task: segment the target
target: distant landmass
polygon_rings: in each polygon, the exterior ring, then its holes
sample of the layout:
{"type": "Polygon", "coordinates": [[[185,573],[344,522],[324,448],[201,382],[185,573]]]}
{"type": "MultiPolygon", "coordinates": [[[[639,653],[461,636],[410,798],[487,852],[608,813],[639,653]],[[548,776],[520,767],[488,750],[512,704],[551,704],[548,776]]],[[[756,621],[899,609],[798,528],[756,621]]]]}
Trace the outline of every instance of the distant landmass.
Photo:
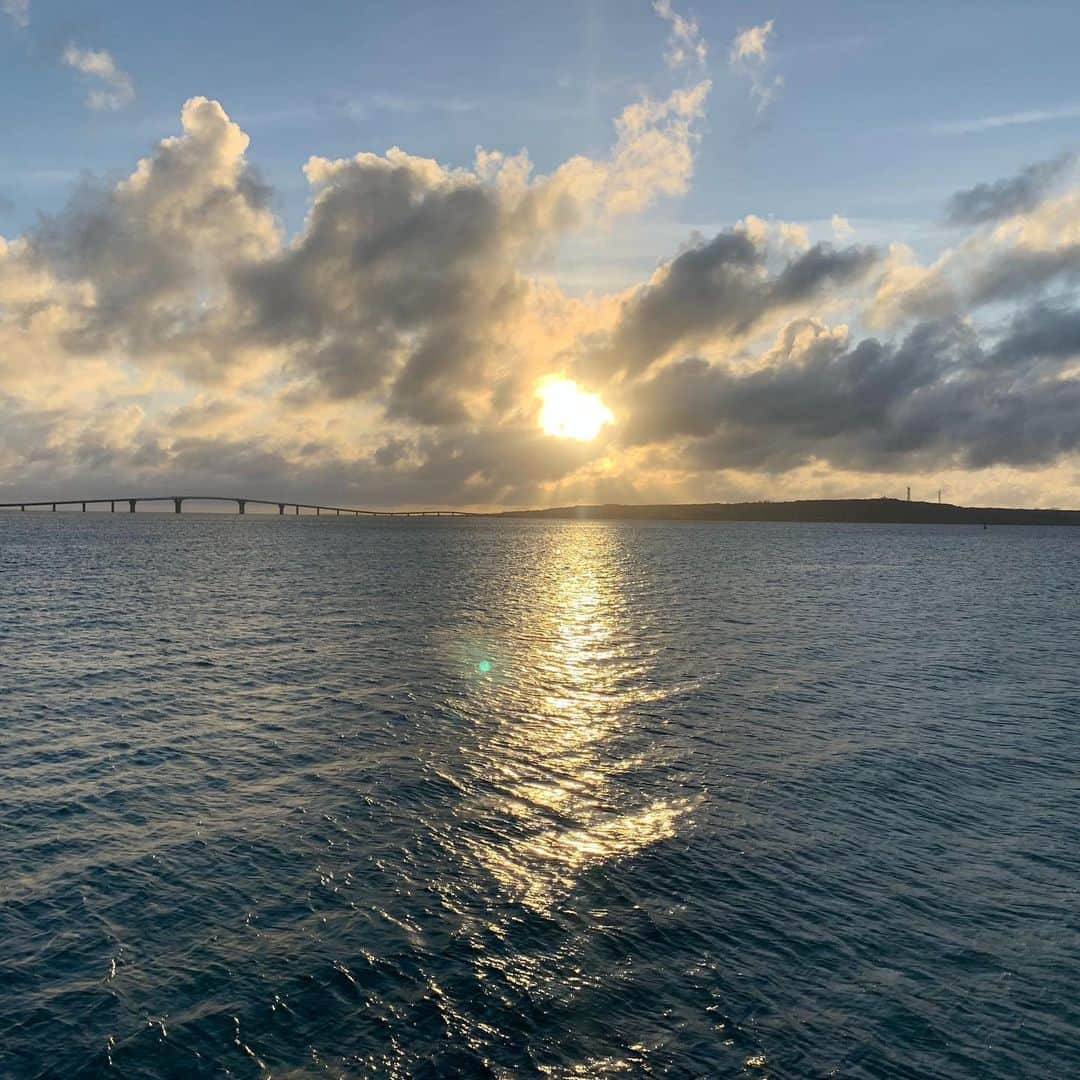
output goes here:
{"type": "Polygon", "coordinates": [[[510,517],[604,520],[753,521],[890,524],[1045,525],[1080,525],[1080,510],[968,507],[945,503],[912,501],[890,498],[870,499],[832,499],[765,502],[636,505],[628,504],[587,505],[504,512],[501,516],[510,517]]]}

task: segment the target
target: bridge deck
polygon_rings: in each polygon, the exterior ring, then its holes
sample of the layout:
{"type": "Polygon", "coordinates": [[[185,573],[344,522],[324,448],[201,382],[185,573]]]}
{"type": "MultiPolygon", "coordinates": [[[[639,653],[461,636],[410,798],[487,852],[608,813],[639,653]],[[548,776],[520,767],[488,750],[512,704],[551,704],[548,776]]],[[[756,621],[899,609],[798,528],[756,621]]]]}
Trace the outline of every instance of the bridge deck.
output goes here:
{"type": "Polygon", "coordinates": [[[476,517],[485,515],[470,512],[444,509],[396,511],[302,503],[291,500],[273,500],[233,496],[207,495],[171,495],[167,496],[144,496],[115,498],[55,499],[0,503],[0,510],[25,510],[40,508],[49,508],[54,511],[63,507],[79,507],[86,513],[87,507],[108,505],[111,512],[115,512],[117,505],[127,505],[129,513],[135,513],[137,505],[143,503],[173,503],[175,513],[181,513],[184,502],[211,502],[236,504],[238,513],[245,514],[248,505],[277,507],[279,515],[285,515],[288,510],[297,516],[303,511],[313,512],[317,515],[328,514],[373,517],[476,517]]]}

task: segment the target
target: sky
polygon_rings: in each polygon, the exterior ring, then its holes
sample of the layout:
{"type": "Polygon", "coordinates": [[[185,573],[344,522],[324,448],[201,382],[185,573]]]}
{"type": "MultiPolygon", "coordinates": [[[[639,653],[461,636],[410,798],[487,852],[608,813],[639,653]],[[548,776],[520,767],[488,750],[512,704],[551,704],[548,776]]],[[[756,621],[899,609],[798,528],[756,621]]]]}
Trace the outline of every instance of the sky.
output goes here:
{"type": "Polygon", "coordinates": [[[586,503],[897,496],[997,505],[1080,506],[1080,169],[1075,156],[1080,110],[1075,54],[1080,12],[1074,3],[744,3],[602,0],[513,5],[491,2],[148,4],[0,0],[0,97],[6,104],[0,158],[0,501],[199,492],[368,506],[491,508],[586,503]]]}

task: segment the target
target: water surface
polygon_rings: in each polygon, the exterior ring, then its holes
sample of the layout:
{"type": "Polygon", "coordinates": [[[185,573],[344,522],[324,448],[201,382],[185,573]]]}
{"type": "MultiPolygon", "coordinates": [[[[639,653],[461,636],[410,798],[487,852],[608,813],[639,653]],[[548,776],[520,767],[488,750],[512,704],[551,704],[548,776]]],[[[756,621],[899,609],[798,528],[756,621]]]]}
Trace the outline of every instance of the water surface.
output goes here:
{"type": "Polygon", "coordinates": [[[1080,872],[1080,529],[439,521],[405,523],[248,516],[9,514],[0,516],[0,1072],[12,1077],[350,1076],[1065,1077],[1079,1071],[1080,872]]]}

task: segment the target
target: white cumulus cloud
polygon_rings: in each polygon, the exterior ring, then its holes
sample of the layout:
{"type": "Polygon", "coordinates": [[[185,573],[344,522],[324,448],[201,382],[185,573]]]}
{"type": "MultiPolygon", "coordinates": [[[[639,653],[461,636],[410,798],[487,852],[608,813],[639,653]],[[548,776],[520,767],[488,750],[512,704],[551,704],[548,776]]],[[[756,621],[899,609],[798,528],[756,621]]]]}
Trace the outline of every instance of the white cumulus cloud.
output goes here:
{"type": "Polygon", "coordinates": [[[62,55],[64,64],[101,83],[90,91],[85,100],[88,107],[96,111],[115,111],[128,105],[135,99],[135,89],[130,75],[118,68],[112,55],[107,50],[85,50],[69,44],[62,55]]]}
{"type": "Polygon", "coordinates": [[[16,25],[25,28],[29,23],[29,0],[3,0],[0,3],[0,10],[14,21],[16,25]]]}
{"type": "Polygon", "coordinates": [[[830,222],[834,237],[838,240],[842,242],[850,240],[855,235],[855,230],[848,219],[838,213],[834,213],[831,218],[830,222]]]}
{"type": "Polygon", "coordinates": [[[771,19],[761,24],[739,31],[730,48],[729,58],[731,66],[749,77],[751,94],[759,113],[764,112],[776,99],[785,84],[781,75],[770,77],[767,71],[770,59],[768,49],[775,22],[771,19]]]}
{"type": "Polygon", "coordinates": [[[670,0],[654,0],[653,9],[659,16],[670,24],[670,29],[665,59],[669,67],[676,68],[692,62],[704,65],[707,57],[707,46],[701,35],[695,19],[681,15],[673,9],[670,0]]]}

